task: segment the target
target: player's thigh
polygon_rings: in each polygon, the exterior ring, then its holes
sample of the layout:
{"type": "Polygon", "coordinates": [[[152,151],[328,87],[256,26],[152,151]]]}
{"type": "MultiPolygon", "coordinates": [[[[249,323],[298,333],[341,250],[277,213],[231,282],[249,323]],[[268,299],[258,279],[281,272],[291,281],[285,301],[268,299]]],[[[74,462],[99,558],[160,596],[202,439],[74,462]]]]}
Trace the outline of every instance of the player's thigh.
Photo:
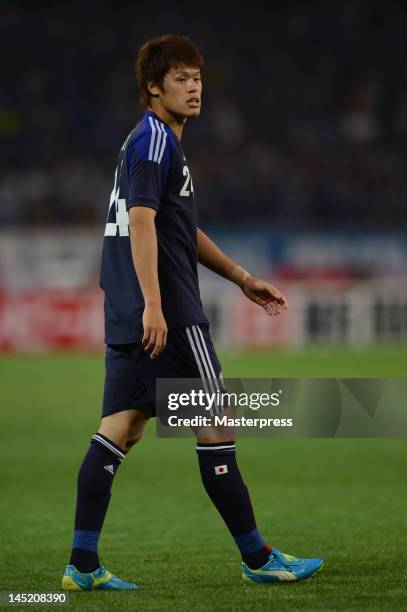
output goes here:
{"type": "Polygon", "coordinates": [[[213,444],[225,442],[236,442],[237,436],[237,432],[236,427],[228,424],[228,417],[234,417],[233,410],[229,407],[220,409],[222,410],[216,414],[221,417],[227,417],[223,425],[223,421],[219,424],[214,424],[215,417],[211,417],[212,424],[207,426],[203,426],[191,428],[196,438],[198,444],[200,443],[213,444]]]}
{"type": "Polygon", "coordinates": [[[140,434],[144,429],[146,423],[153,413],[152,398],[142,376],[140,363],[145,357],[140,343],[124,345],[107,345],[105,362],[106,370],[102,413],[101,432],[109,431],[111,435],[123,435],[140,434]]]}
{"type": "Polygon", "coordinates": [[[205,379],[205,388],[212,389],[215,393],[220,387],[219,376],[221,367],[211,340],[207,326],[197,325],[169,329],[166,346],[159,356],[152,360],[144,351],[139,360],[141,378],[146,389],[146,397],[150,397],[153,408],[153,416],[156,416],[156,379],[205,379]]]}
{"type": "MultiPolygon", "coordinates": [[[[188,377],[200,379],[206,393],[213,394],[218,397],[225,389],[223,384],[222,371],[221,365],[211,338],[208,324],[195,324],[184,328],[183,332],[185,335],[185,352],[191,365],[191,369],[188,377]]],[[[198,442],[207,443],[217,443],[235,441],[236,437],[236,432],[235,428],[228,425],[213,424],[206,427],[192,428],[198,442]]],[[[213,423],[215,415],[222,416],[233,416],[232,410],[222,403],[215,403],[213,408],[210,412],[210,416],[213,423]]]]}
{"type": "Polygon", "coordinates": [[[209,332],[208,325],[195,324],[190,326],[169,330],[167,344],[163,352],[156,358],[151,360],[143,348],[140,342],[127,345],[108,345],[106,349],[106,372],[103,409],[103,418],[122,412],[128,413],[117,417],[119,423],[127,423],[131,418],[132,410],[147,412],[149,416],[156,416],[156,378],[195,378],[204,380],[204,386],[213,392],[221,390],[221,383],[219,379],[221,368],[209,332]]]}
{"type": "Polygon", "coordinates": [[[185,351],[195,378],[199,378],[207,381],[208,392],[217,391],[221,389],[221,383],[219,382],[222,372],[222,368],[214,347],[210,333],[208,324],[194,324],[183,328],[182,332],[184,335],[185,351]]]}
{"type": "MultiPolygon", "coordinates": [[[[210,335],[209,326],[205,324],[201,324],[186,328],[188,338],[194,357],[199,377],[205,381],[205,390],[210,393],[217,393],[221,396],[222,392],[226,391],[224,385],[222,368],[210,335]]],[[[237,432],[235,427],[229,425],[228,417],[234,417],[232,409],[222,401],[219,403],[215,403],[210,415],[212,423],[211,425],[194,428],[193,429],[197,442],[209,443],[236,442],[237,432]],[[222,417],[226,417],[226,422],[222,420],[222,424],[215,424],[215,416],[222,417]]]]}

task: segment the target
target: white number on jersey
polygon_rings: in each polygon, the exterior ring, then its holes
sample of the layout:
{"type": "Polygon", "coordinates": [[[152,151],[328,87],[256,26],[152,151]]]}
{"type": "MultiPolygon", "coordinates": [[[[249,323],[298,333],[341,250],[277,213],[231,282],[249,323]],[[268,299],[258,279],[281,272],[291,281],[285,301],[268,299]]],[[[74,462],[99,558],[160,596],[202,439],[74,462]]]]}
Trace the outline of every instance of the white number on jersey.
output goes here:
{"type": "Polygon", "coordinates": [[[117,236],[117,228],[119,231],[119,236],[129,236],[129,216],[126,207],[126,200],[118,197],[119,195],[119,186],[117,186],[117,167],[116,169],[114,186],[110,198],[108,217],[109,218],[111,209],[114,205],[115,217],[115,222],[110,221],[106,223],[105,236],[117,236]]]}
{"type": "Polygon", "coordinates": [[[191,192],[194,193],[193,185],[192,180],[188,166],[184,165],[183,168],[183,175],[187,177],[179,195],[182,196],[189,196],[191,192]]]}

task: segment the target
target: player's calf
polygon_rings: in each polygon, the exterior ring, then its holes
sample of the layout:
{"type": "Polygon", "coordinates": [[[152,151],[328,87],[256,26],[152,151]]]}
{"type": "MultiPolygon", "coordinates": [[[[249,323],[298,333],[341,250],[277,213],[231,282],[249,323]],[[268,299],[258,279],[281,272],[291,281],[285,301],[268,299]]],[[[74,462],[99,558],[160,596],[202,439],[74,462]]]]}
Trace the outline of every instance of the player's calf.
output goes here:
{"type": "Polygon", "coordinates": [[[201,475],[203,484],[210,498],[221,515],[233,537],[242,557],[242,573],[245,580],[256,583],[264,583],[282,581],[296,581],[305,579],[314,575],[322,568],[323,562],[320,558],[303,559],[284,554],[276,549],[272,549],[263,539],[257,527],[254,513],[248,490],[242,478],[236,459],[234,441],[225,439],[225,433],[213,427],[213,430],[201,431],[198,438],[196,449],[198,456],[201,475]]]}
{"type": "Polygon", "coordinates": [[[75,527],[70,564],[80,572],[88,573],[93,572],[99,568],[98,545],[100,534],[111,496],[111,488],[118,469],[125,457],[125,451],[106,436],[97,432],[91,439],[91,443],[79,470],[77,484],[77,500],[75,520],[75,527]]]}
{"type": "Polygon", "coordinates": [[[258,530],[248,490],[242,478],[236,459],[234,442],[222,440],[214,443],[202,442],[201,438],[197,442],[196,450],[198,457],[201,476],[204,487],[213,503],[221,515],[233,537],[242,557],[243,561],[253,568],[260,568],[268,561],[271,549],[265,542],[258,530]]]}

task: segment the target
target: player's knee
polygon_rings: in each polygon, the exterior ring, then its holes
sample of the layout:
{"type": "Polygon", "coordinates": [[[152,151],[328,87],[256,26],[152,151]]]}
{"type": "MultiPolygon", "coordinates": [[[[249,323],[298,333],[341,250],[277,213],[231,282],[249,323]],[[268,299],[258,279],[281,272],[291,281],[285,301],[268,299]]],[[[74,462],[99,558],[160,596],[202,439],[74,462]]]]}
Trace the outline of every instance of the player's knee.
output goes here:
{"type": "Polygon", "coordinates": [[[126,433],[126,437],[125,444],[126,450],[128,450],[141,441],[144,433],[145,427],[149,419],[148,415],[138,412],[137,413],[129,424],[126,433]]]}
{"type": "Polygon", "coordinates": [[[129,450],[130,449],[136,444],[141,441],[142,438],[144,433],[144,428],[141,430],[135,430],[137,431],[130,430],[127,435],[125,443],[125,450],[129,450]]]}
{"type": "Polygon", "coordinates": [[[146,423],[151,415],[148,411],[140,410],[130,410],[118,412],[104,418],[98,431],[124,450],[127,451],[135,444],[141,440],[146,423]]]}
{"type": "Polygon", "coordinates": [[[197,431],[196,434],[197,442],[209,444],[218,444],[224,442],[236,442],[236,432],[234,428],[229,427],[225,430],[221,430],[218,428],[212,427],[214,428],[206,428],[202,430],[197,431]]]}

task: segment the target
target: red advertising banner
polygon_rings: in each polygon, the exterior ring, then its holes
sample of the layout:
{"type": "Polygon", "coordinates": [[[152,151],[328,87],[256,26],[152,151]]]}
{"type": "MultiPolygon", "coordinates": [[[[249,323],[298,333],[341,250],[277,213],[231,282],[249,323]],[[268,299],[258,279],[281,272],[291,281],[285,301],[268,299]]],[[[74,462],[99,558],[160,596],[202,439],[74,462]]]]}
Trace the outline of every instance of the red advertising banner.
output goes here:
{"type": "MultiPolygon", "coordinates": [[[[285,282],[284,287],[289,303],[289,310],[279,317],[268,317],[263,309],[249,301],[238,291],[229,291],[221,294],[212,286],[203,287],[202,295],[205,308],[211,321],[211,335],[218,348],[231,347],[243,348],[300,347],[310,343],[323,343],[331,345],[338,342],[359,345],[382,342],[405,343],[407,339],[407,286],[401,282],[394,283],[384,280],[380,283],[360,283],[346,287],[340,282],[323,283],[285,282]]],[[[103,292],[98,288],[94,287],[80,290],[47,290],[0,291],[0,351],[21,352],[45,352],[59,350],[103,350],[104,337],[103,292]]]]}
{"type": "Polygon", "coordinates": [[[103,347],[103,292],[96,288],[78,292],[68,292],[41,290],[15,293],[0,293],[0,350],[7,351],[39,351],[80,348],[95,349],[103,347]]]}

